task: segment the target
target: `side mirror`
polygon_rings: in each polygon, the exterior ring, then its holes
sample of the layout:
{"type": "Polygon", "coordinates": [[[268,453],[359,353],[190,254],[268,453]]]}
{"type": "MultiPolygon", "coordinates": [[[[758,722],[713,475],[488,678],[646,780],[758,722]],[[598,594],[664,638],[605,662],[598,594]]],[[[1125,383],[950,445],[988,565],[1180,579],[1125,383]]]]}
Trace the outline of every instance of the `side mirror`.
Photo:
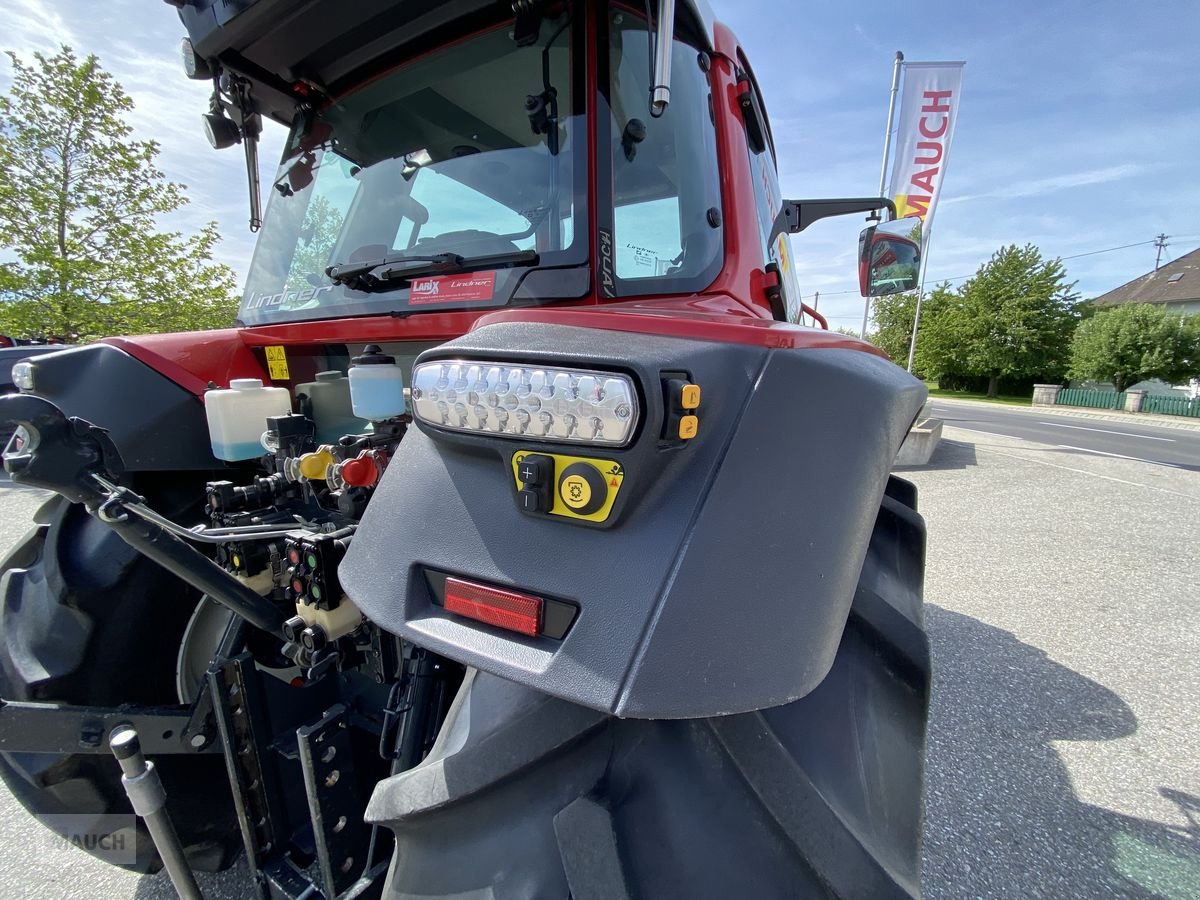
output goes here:
{"type": "Polygon", "coordinates": [[[921,262],[922,220],[917,215],[869,226],[861,232],[859,240],[859,272],[860,291],[863,297],[883,296],[915,289],[918,285],[921,262]]]}

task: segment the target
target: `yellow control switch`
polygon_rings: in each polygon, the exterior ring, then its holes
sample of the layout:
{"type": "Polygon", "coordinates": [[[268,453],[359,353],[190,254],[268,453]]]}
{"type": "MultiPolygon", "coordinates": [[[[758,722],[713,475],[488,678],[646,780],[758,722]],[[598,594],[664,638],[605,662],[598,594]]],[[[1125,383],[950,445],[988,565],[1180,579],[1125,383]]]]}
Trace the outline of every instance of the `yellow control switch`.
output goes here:
{"type": "Polygon", "coordinates": [[[700,405],[701,395],[701,390],[699,386],[695,384],[685,384],[681,389],[680,404],[684,410],[694,410],[700,405]]]}
{"type": "Polygon", "coordinates": [[[518,508],[527,513],[542,514],[572,520],[583,520],[598,524],[608,520],[625,477],[624,468],[616,460],[588,458],[530,450],[518,450],[512,457],[511,463],[517,495],[518,508]],[[534,495],[544,485],[549,495],[541,502],[525,502],[527,496],[534,495]]]}
{"type": "Polygon", "coordinates": [[[698,432],[698,418],[694,415],[687,415],[680,418],[679,422],[678,437],[683,440],[689,440],[695,437],[698,432]]]}

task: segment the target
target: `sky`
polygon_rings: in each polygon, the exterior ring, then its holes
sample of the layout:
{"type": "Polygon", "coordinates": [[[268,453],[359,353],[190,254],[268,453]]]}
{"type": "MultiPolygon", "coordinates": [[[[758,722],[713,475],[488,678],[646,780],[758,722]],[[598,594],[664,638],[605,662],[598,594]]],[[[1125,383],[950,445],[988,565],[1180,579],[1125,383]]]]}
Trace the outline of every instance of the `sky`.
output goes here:
{"type": "MultiPolygon", "coordinates": [[[[1193,0],[1138,2],[1019,0],[1003,3],[964,3],[960,0],[825,2],[782,0],[710,0],[715,12],[737,34],[762,88],[777,145],[782,191],[789,198],[873,195],[877,192],[893,56],[900,49],[908,60],[966,60],[962,102],[928,254],[927,285],[968,276],[1005,244],[1035,243],[1047,257],[1061,257],[1082,296],[1096,296],[1154,268],[1156,234],[1168,234],[1166,261],[1200,246],[1200,81],[1195,64],[1200,5],[1193,0]]],[[[67,42],[80,54],[95,53],[136,101],[131,121],[137,135],[161,144],[160,166],[170,178],[187,184],[191,204],[164,224],[187,232],[215,219],[224,237],[217,256],[244,276],[252,250],[241,149],[211,150],[199,119],[207,104],[208,85],[184,78],[177,48],[184,31],[172,6],[152,0],[113,0],[100,6],[83,0],[5,0],[0,46],[25,58],[67,42]]],[[[804,299],[830,318],[832,327],[859,327],[862,315],[855,263],[858,216],[819,222],[792,239],[804,299]]],[[[264,180],[275,170],[284,130],[269,124],[261,149],[264,180]]],[[[0,91],[11,83],[11,65],[0,59],[0,91]]]]}

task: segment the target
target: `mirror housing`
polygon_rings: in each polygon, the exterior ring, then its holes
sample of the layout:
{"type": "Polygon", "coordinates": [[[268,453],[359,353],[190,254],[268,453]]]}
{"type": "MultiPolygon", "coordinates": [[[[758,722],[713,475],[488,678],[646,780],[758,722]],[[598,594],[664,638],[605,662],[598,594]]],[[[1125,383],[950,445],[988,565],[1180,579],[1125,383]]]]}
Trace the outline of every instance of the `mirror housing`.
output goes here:
{"type": "Polygon", "coordinates": [[[917,289],[921,265],[922,219],[916,215],[869,226],[861,232],[859,240],[859,274],[860,291],[863,297],[883,296],[917,289]]]}

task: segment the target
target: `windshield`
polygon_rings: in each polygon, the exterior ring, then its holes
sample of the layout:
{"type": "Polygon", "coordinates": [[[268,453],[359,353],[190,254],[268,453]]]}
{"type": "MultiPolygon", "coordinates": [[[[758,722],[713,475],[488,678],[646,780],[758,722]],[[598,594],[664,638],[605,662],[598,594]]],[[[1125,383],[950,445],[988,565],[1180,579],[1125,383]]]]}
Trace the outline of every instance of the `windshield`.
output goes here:
{"type": "MultiPolygon", "coordinates": [[[[543,22],[539,39],[530,46],[518,47],[508,24],[422,57],[338,99],[293,128],[275,183],[243,295],[240,319],[246,324],[393,312],[501,306],[509,303],[531,271],[586,264],[584,125],[570,53],[573,28],[567,15],[543,22]],[[367,292],[361,282],[338,283],[326,273],[330,267],[386,261],[392,264],[391,277],[367,292]],[[453,253],[453,267],[425,266],[411,280],[395,275],[453,253]]],[[[579,279],[539,280],[538,300],[562,299],[579,279]]]]}

